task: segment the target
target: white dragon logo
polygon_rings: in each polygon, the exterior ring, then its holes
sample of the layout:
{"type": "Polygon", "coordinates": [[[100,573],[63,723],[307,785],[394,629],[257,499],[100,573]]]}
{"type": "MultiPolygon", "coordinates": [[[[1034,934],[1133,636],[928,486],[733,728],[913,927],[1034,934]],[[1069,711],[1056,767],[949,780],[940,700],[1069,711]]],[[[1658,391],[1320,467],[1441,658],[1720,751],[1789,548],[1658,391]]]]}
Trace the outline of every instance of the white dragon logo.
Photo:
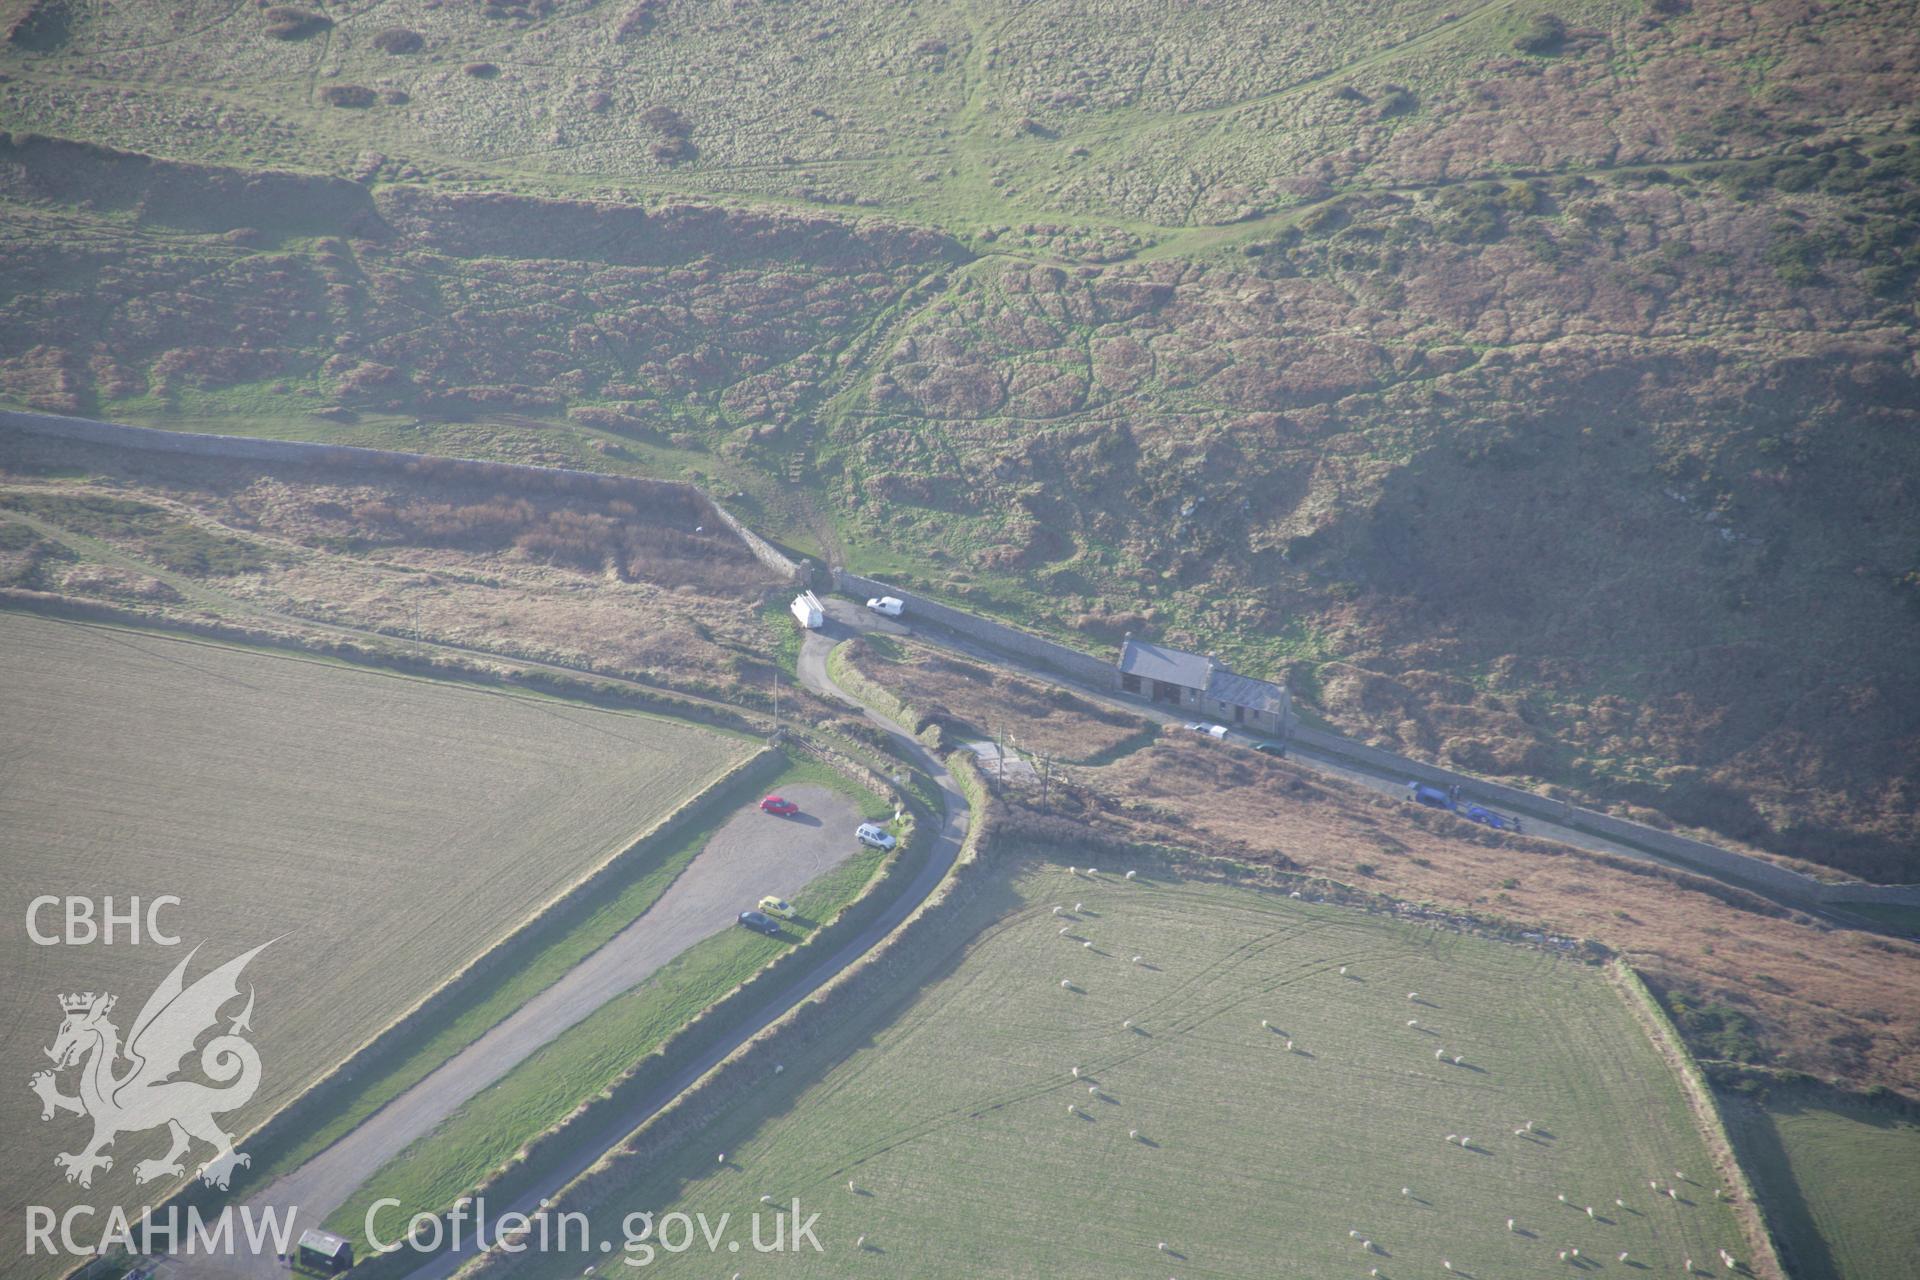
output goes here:
{"type": "Polygon", "coordinates": [[[64,1111],[93,1118],[93,1138],[81,1152],[56,1154],[54,1163],[65,1170],[67,1180],[89,1188],[96,1169],[111,1170],[113,1158],[101,1153],[120,1134],[167,1126],[173,1143],[164,1158],[140,1160],[134,1168],[138,1183],[185,1172],[181,1162],[195,1137],[215,1149],[199,1173],[207,1185],[226,1189],[235,1167],[251,1164],[212,1117],[245,1105],[257,1090],[261,1073],[258,1051],[240,1033],[250,1028],[254,999],[250,986],[244,1010],[200,1050],[200,1070],[221,1089],[194,1080],[172,1080],[202,1034],[219,1023],[220,1008],[239,995],[238,976],[266,942],[185,986],[182,979],[193,952],[180,962],[152,994],[134,1022],[123,1053],[117,1028],[106,1019],[116,1003],[113,995],[88,993],[60,997],[65,1019],[47,1055],[56,1067],[36,1073],[29,1082],[42,1101],[44,1121],[64,1111]],[[55,1074],[80,1065],[78,1097],[61,1093],[55,1074]]]}

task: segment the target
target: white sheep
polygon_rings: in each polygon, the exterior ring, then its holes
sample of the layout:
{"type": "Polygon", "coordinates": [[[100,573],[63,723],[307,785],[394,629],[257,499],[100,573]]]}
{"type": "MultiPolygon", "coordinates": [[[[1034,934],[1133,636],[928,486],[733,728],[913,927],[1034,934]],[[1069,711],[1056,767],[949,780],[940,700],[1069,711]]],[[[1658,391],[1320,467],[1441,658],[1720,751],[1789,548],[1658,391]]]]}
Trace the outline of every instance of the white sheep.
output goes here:
{"type": "Polygon", "coordinates": [[[1560,1261],[1565,1262],[1569,1260],[1569,1255],[1567,1251],[1563,1250],[1559,1252],[1558,1257],[1560,1261]]]}
{"type": "Polygon", "coordinates": [[[1167,1251],[1168,1247],[1166,1242],[1162,1241],[1157,1244],[1157,1249],[1162,1252],[1167,1251]]]}
{"type": "Polygon", "coordinates": [[[1077,874],[1077,870],[1075,866],[1070,865],[1068,869],[1069,875],[1073,875],[1077,874]]]}
{"type": "Polygon", "coordinates": [[[1443,1048],[1441,1049],[1436,1049],[1434,1055],[1437,1060],[1443,1060],[1445,1057],[1445,1052],[1443,1048]]]}
{"type": "Polygon", "coordinates": [[[1052,915],[1057,917],[1063,914],[1064,908],[1057,905],[1052,908],[1052,915]]]}
{"type": "Polygon", "coordinates": [[[1374,1247],[1373,1242],[1369,1239],[1362,1240],[1363,1251],[1370,1253],[1374,1252],[1374,1247]]]}
{"type": "Polygon", "coordinates": [[[1122,1025],[1124,1030],[1132,1030],[1134,1025],[1131,1019],[1124,1020],[1122,1025]]]}
{"type": "Polygon", "coordinates": [[[1412,1028],[1416,1028],[1420,1025],[1418,1019],[1409,1019],[1406,1024],[1407,1027],[1412,1028]]]}
{"type": "Polygon", "coordinates": [[[773,1196],[764,1194],[760,1198],[760,1202],[764,1205],[768,1205],[773,1203],[773,1196]]]}
{"type": "Polygon", "coordinates": [[[851,1193],[857,1193],[858,1189],[854,1180],[849,1180],[847,1184],[848,1191],[851,1193]]]}
{"type": "Polygon", "coordinates": [[[1348,972],[1347,966],[1341,966],[1338,973],[1342,976],[1346,976],[1348,972]]]}
{"type": "Polygon", "coordinates": [[[1649,1180],[1649,1185],[1650,1189],[1659,1190],[1659,1186],[1657,1180],[1649,1180]]]}
{"type": "Polygon", "coordinates": [[[863,1234],[856,1239],[856,1249],[865,1249],[867,1237],[863,1234]]]}
{"type": "Polygon", "coordinates": [[[1596,1217],[1595,1209],[1591,1206],[1587,1206],[1585,1212],[1590,1219],[1596,1217]]]}
{"type": "Polygon", "coordinates": [[[1455,1143],[1459,1140],[1458,1135],[1449,1133],[1451,1134],[1446,1135],[1446,1141],[1451,1144],[1455,1143]]]}
{"type": "Polygon", "coordinates": [[[1418,1001],[1419,997],[1418,992],[1409,992],[1407,998],[1410,1001],[1418,1001]]]}
{"type": "Polygon", "coordinates": [[[775,1064],[774,1073],[776,1076],[784,1072],[784,1064],[775,1064]]]}
{"type": "Polygon", "coordinates": [[[1411,1197],[1412,1193],[1409,1187],[1402,1187],[1401,1191],[1402,1197],[1411,1197]]]}
{"type": "Polygon", "coordinates": [[[1670,1199],[1677,1201],[1678,1197],[1677,1189],[1673,1188],[1667,1188],[1667,1194],[1670,1199]]]}
{"type": "Polygon", "coordinates": [[[1526,1133],[1524,1129],[1517,1129],[1513,1131],[1513,1136],[1522,1136],[1526,1133]]]}
{"type": "Polygon", "coordinates": [[[1144,956],[1136,955],[1131,958],[1131,963],[1137,966],[1144,964],[1144,956]]]}
{"type": "Polygon", "coordinates": [[[1071,980],[1063,978],[1060,982],[1060,987],[1069,989],[1073,986],[1071,980]]]}
{"type": "Polygon", "coordinates": [[[1068,1103],[1065,1108],[1069,1114],[1077,1114],[1078,1109],[1074,1104],[1068,1103]]]}
{"type": "Polygon", "coordinates": [[[1450,1261],[1443,1260],[1443,1268],[1450,1272],[1454,1269],[1450,1261]]]}
{"type": "Polygon", "coordinates": [[[1058,930],[1058,936],[1063,937],[1069,937],[1071,933],[1071,926],[1064,926],[1058,930]]]}
{"type": "Polygon", "coordinates": [[[1089,949],[1093,947],[1093,943],[1090,939],[1082,942],[1083,948],[1089,949]]]}
{"type": "Polygon", "coordinates": [[[1618,1261],[1624,1263],[1629,1260],[1629,1251],[1621,1251],[1618,1256],[1618,1261]]]}
{"type": "Polygon", "coordinates": [[[1288,1039],[1285,1047],[1288,1052],[1294,1052],[1294,1040],[1288,1039]]]}
{"type": "Polygon", "coordinates": [[[1457,1054],[1453,1056],[1452,1061],[1454,1065],[1462,1065],[1464,1060],[1462,1055],[1457,1054]]]}
{"type": "Polygon", "coordinates": [[[1137,1129],[1130,1129],[1128,1133],[1129,1139],[1138,1140],[1140,1136],[1140,1131],[1137,1129]]]}
{"type": "Polygon", "coordinates": [[[723,1165],[726,1161],[726,1154],[723,1152],[717,1154],[716,1162],[723,1165]]]}
{"type": "Polygon", "coordinates": [[[1360,1233],[1355,1229],[1350,1229],[1349,1234],[1350,1239],[1360,1239],[1360,1233]]]}
{"type": "Polygon", "coordinates": [[[1098,873],[1097,867],[1089,866],[1086,870],[1086,874],[1090,877],[1097,877],[1098,873]]]}
{"type": "Polygon", "coordinates": [[[1130,881],[1136,879],[1136,871],[1130,870],[1125,873],[1125,879],[1130,881]]]}
{"type": "Polygon", "coordinates": [[[1081,1068],[1077,1065],[1071,1068],[1071,1073],[1073,1077],[1077,1079],[1081,1074],[1081,1068]]]}
{"type": "Polygon", "coordinates": [[[1516,1229],[1516,1219],[1510,1217],[1507,1221],[1507,1230],[1513,1233],[1516,1229]]]}
{"type": "Polygon", "coordinates": [[[1084,909],[1083,903],[1077,901],[1072,908],[1075,913],[1081,913],[1084,909]]]}
{"type": "Polygon", "coordinates": [[[1463,1135],[1459,1144],[1464,1148],[1472,1146],[1470,1137],[1463,1135]]]}
{"type": "Polygon", "coordinates": [[[1561,1193],[1557,1197],[1559,1202],[1564,1204],[1568,1202],[1567,1194],[1561,1193]]]}
{"type": "Polygon", "coordinates": [[[1535,1129],[1535,1123],[1532,1119],[1526,1122],[1524,1127],[1526,1131],[1531,1132],[1535,1129]]]}
{"type": "Polygon", "coordinates": [[[1621,1198],[1616,1198],[1615,1203],[1616,1207],[1624,1209],[1625,1207],[1624,1200],[1621,1198]]]}
{"type": "Polygon", "coordinates": [[[1099,1094],[1099,1089],[1097,1085],[1093,1085],[1088,1088],[1089,1095],[1096,1096],[1099,1094]]]}
{"type": "Polygon", "coordinates": [[[1270,1029],[1271,1025],[1269,1019],[1262,1019],[1260,1024],[1263,1029],[1270,1029]]]}

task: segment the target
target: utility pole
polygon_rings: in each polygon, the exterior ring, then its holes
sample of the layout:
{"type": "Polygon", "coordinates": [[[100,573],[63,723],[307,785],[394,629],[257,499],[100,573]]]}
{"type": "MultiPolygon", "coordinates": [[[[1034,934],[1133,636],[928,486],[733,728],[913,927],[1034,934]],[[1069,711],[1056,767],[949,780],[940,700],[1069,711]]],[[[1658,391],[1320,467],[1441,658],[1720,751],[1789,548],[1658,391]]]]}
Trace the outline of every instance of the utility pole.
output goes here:
{"type": "Polygon", "coordinates": [[[1049,801],[1052,756],[1049,754],[1040,756],[1042,763],[1042,778],[1043,782],[1042,803],[1043,814],[1050,812],[1049,801]]]}
{"type": "Polygon", "coordinates": [[[777,733],[780,726],[779,703],[779,673],[777,668],[773,671],[772,684],[773,708],[773,716],[777,733]]]}

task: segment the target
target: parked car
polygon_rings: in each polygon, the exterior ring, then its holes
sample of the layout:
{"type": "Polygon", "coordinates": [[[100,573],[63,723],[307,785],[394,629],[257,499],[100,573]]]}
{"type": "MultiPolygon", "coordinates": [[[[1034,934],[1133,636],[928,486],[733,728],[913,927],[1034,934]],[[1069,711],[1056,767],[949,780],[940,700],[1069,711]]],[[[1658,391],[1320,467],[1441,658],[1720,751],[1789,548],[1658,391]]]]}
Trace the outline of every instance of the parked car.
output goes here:
{"type": "Polygon", "coordinates": [[[1458,795],[1458,787],[1445,790],[1435,786],[1414,781],[1408,783],[1410,798],[1419,804],[1451,811],[1456,807],[1458,795]]]}
{"type": "Polygon", "coordinates": [[[1265,740],[1253,744],[1253,749],[1257,752],[1282,757],[1287,755],[1286,743],[1274,740],[1265,740]]]}
{"type": "Polygon", "coordinates": [[[894,618],[900,617],[904,611],[904,602],[897,598],[889,596],[868,599],[866,605],[868,609],[885,617],[894,618]]]}
{"type": "Polygon", "coordinates": [[[863,823],[857,828],[856,837],[862,844],[884,851],[891,851],[897,844],[896,838],[880,825],[872,823],[863,823]]]}
{"type": "Polygon", "coordinates": [[[797,804],[778,795],[767,795],[760,803],[760,810],[778,816],[784,817],[796,815],[800,812],[800,808],[797,804]]]}
{"type": "Polygon", "coordinates": [[[1485,808],[1477,804],[1471,804],[1461,810],[1462,814],[1471,821],[1497,829],[1519,833],[1521,829],[1521,823],[1517,817],[1500,813],[1485,808]]]}
{"type": "Polygon", "coordinates": [[[781,925],[775,920],[757,910],[742,911],[736,920],[738,924],[771,936],[779,936],[782,931],[781,925]]]}
{"type": "Polygon", "coordinates": [[[1227,736],[1228,730],[1223,725],[1197,722],[1184,725],[1187,730],[1220,740],[1227,736]]]}
{"type": "Polygon", "coordinates": [[[769,895],[762,898],[758,904],[759,911],[770,916],[786,919],[791,919],[795,914],[795,910],[789,902],[775,896],[769,895]]]}

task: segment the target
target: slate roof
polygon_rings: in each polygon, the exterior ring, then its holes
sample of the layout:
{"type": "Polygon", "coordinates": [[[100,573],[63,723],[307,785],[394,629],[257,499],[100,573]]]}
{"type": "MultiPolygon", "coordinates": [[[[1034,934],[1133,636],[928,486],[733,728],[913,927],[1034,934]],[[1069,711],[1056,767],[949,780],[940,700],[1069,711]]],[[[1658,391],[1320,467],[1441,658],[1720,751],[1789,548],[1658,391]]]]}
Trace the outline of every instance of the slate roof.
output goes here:
{"type": "Polygon", "coordinates": [[[1285,711],[1286,699],[1284,691],[1278,686],[1266,681],[1236,674],[1217,668],[1207,688],[1207,695],[1223,702],[1277,715],[1285,711]]]}
{"type": "Polygon", "coordinates": [[[1206,657],[1129,638],[1124,642],[1119,664],[1122,673],[1197,690],[1208,688],[1210,662],[1206,657]]]}

